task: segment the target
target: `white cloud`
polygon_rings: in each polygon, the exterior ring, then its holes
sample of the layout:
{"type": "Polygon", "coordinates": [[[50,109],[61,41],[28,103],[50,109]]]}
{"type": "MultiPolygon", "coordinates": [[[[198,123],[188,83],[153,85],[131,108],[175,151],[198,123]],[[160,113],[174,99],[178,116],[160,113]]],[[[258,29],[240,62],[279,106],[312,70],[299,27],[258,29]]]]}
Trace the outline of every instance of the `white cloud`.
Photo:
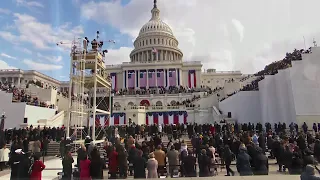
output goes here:
{"type": "Polygon", "coordinates": [[[32,54],[32,51],[26,48],[21,47],[17,47],[15,48],[27,54],[32,54]]]}
{"type": "Polygon", "coordinates": [[[0,14],[7,14],[7,15],[11,13],[12,12],[8,9],[0,8],[0,14]]]}
{"type": "Polygon", "coordinates": [[[8,65],[8,63],[4,62],[6,61],[0,60],[0,69],[16,69],[18,68],[8,65]]]}
{"type": "Polygon", "coordinates": [[[30,8],[34,8],[34,7],[38,8],[42,8],[44,7],[43,4],[39,3],[41,2],[26,0],[15,0],[16,4],[19,6],[24,6],[30,8]]]}
{"type": "Polygon", "coordinates": [[[236,19],[232,19],[232,22],[233,24],[240,36],[240,42],[242,42],[244,37],[244,32],[245,28],[244,27],[240,21],[236,19]]]}
{"type": "Polygon", "coordinates": [[[29,68],[33,70],[46,71],[55,70],[59,70],[63,68],[63,66],[59,65],[49,64],[36,62],[32,60],[26,59],[25,60],[24,58],[23,63],[29,67],[27,68],[29,68]]]}
{"type": "Polygon", "coordinates": [[[9,65],[9,64],[2,60],[0,60],[0,69],[19,69],[17,68],[9,65]]]}
{"type": "Polygon", "coordinates": [[[1,53],[0,56],[10,59],[12,59],[16,60],[17,58],[4,53],[1,53]]]}
{"type": "MultiPolygon", "coordinates": [[[[231,70],[242,70],[246,73],[256,72],[267,63],[277,60],[272,58],[284,57],[287,51],[292,51],[294,47],[300,48],[303,43],[302,35],[306,37],[307,43],[312,41],[312,36],[320,40],[320,26],[314,13],[320,5],[320,1],[316,0],[307,0],[302,3],[298,0],[283,1],[275,0],[264,1],[248,0],[243,1],[233,0],[226,1],[200,0],[162,0],[158,2],[161,19],[170,25],[175,35],[179,41],[179,46],[184,53],[184,60],[192,60],[199,59],[206,63],[210,68],[222,68],[227,67],[231,70]],[[265,48],[265,44],[270,44],[270,48],[265,48]],[[261,57],[261,54],[267,54],[268,56],[261,57]],[[223,63],[223,59],[229,60],[223,63]],[[213,53],[219,56],[212,56],[213,53]],[[278,46],[282,49],[277,50],[278,46]]],[[[135,38],[143,24],[149,20],[151,15],[150,11],[153,5],[150,0],[131,0],[126,6],[122,6],[120,1],[99,2],[93,1],[88,2],[81,5],[82,18],[92,19],[100,23],[109,24],[118,29],[123,33],[135,38]]],[[[126,54],[128,60],[129,54],[126,54]]]]}
{"type": "Polygon", "coordinates": [[[108,65],[112,65],[119,64],[123,62],[125,62],[129,60],[129,55],[133,48],[127,47],[121,47],[118,49],[110,49],[106,55],[105,59],[105,63],[108,65]]]}
{"type": "Polygon", "coordinates": [[[70,42],[75,36],[79,36],[83,34],[83,30],[81,26],[71,27],[70,23],[63,24],[58,27],[52,27],[52,25],[39,22],[35,17],[25,14],[14,13],[14,24],[18,32],[17,34],[13,34],[8,31],[0,31],[0,37],[12,43],[18,44],[24,42],[32,44],[35,48],[42,49],[49,49],[56,45],[57,42],[64,41],[70,42]]]}
{"type": "Polygon", "coordinates": [[[48,61],[52,63],[58,63],[62,61],[62,56],[54,56],[42,55],[41,53],[37,53],[37,56],[42,60],[43,59],[48,61]]]}

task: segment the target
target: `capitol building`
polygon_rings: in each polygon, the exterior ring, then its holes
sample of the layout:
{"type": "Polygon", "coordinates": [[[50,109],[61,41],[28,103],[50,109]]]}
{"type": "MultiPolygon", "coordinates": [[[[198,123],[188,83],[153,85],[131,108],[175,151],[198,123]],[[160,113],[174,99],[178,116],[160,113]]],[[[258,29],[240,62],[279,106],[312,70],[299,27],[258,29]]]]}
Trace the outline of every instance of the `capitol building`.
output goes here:
{"type": "MultiPolygon", "coordinates": [[[[214,121],[218,121],[223,118],[218,109],[219,100],[226,95],[238,90],[252,80],[249,75],[244,75],[239,71],[217,71],[214,69],[208,69],[204,71],[201,61],[184,61],[183,53],[179,48],[179,43],[172,30],[166,23],[161,20],[160,11],[155,0],[151,13],[151,18],[147,23],[143,25],[138,35],[133,44],[134,48],[128,56],[129,61],[116,65],[107,65],[102,69],[109,75],[111,82],[111,87],[113,94],[113,112],[107,125],[127,124],[130,118],[133,122],[140,124],[172,124],[192,122],[203,123],[211,123],[214,121]]],[[[11,119],[16,119],[24,118],[23,124],[35,124],[45,122],[46,125],[50,125],[49,121],[56,123],[64,124],[67,119],[68,103],[68,98],[64,95],[68,94],[70,83],[67,81],[59,81],[36,71],[28,71],[17,69],[10,70],[0,70],[0,81],[3,83],[8,82],[15,86],[25,90],[30,96],[54,106],[58,110],[58,114],[51,117],[45,113],[41,114],[38,109],[30,110],[21,110],[23,115],[20,118],[16,117],[11,119]]],[[[105,87],[96,87],[97,97],[104,98],[108,96],[105,87]]],[[[99,107],[106,112],[109,108],[109,104],[104,100],[104,104],[100,102],[99,107]]],[[[99,114],[98,116],[103,124],[108,116],[99,114]]],[[[16,123],[12,121],[12,126],[20,126],[21,122],[16,123]]],[[[18,113],[13,112],[11,116],[16,116],[18,113]]],[[[88,117],[91,123],[93,118],[88,117]]],[[[6,112],[11,111],[7,108],[6,112]]]]}

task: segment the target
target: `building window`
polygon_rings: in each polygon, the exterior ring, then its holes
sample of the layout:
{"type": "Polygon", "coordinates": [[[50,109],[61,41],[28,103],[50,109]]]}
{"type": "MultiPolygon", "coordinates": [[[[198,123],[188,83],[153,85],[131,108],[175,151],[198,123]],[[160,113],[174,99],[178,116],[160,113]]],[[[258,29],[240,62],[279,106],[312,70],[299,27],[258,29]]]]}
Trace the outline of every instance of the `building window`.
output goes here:
{"type": "Polygon", "coordinates": [[[207,81],[207,83],[210,83],[210,81],[207,81]]]}
{"type": "Polygon", "coordinates": [[[152,40],[150,38],[149,42],[150,40],[150,46],[152,44],[152,40]]]}
{"type": "Polygon", "coordinates": [[[156,39],[154,39],[154,44],[156,44],[156,39]]]}

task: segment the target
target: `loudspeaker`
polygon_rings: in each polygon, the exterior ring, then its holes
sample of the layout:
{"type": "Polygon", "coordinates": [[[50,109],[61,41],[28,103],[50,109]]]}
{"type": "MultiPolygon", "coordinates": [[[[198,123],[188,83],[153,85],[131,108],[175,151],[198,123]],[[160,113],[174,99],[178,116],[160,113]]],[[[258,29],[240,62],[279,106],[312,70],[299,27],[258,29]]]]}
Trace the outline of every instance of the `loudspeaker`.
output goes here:
{"type": "Polygon", "coordinates": [[[232,116],[231,112],[228,112],[228,118],[232,118],[232,116]]]}

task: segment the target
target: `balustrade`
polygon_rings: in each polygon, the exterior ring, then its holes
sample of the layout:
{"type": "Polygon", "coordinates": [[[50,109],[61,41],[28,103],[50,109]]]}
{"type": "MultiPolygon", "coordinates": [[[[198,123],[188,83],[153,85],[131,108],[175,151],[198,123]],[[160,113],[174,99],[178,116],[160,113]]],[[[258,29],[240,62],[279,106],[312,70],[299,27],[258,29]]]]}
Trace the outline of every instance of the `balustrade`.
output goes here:
{"type": "Polygon", "coordinates": [[[152,110],[150,111],[157,110],[161,110],[165,111],[174,110],[192,110],[195,108],[193,107],[177,106],[128,106],[124,107],[114,107],[113,109],[114,111],[118,111],[135,110],[152,110]]]}

